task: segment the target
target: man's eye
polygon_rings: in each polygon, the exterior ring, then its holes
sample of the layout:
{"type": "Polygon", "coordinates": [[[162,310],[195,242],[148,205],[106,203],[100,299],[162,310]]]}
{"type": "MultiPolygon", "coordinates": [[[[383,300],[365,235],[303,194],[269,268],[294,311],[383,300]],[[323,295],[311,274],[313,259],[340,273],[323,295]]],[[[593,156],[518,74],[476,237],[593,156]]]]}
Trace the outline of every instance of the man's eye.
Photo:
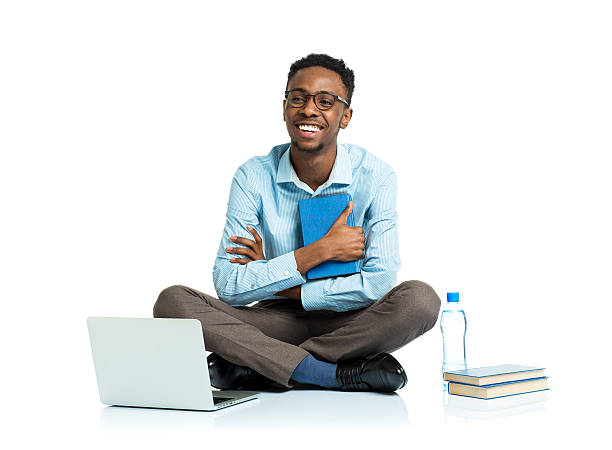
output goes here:
{"type": "Polygon", "coordinates": [[[333,103],[329,100],[325,99],[321,99],[319,103],[324,106],[331,106],[333,103]]]}
{"type": "Polygon", "coordinates": [[[295,102],[303,102],[305,101],[304,97],[299,96],[295,96],[291,99],[295,102]]]}

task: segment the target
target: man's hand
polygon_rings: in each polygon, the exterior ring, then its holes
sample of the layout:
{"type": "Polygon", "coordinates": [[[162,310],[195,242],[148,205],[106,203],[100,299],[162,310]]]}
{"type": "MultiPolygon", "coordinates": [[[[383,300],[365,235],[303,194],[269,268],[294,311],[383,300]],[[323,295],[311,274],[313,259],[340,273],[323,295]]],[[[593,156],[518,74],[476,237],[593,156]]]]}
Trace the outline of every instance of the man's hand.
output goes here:
{"type": "MultiPolygon", "coordinates": [[[[243,264],[243,265],[256,260],[266,260],[263,251],[262,239],[254,228],[250,226],[246,227],[255,239],[254,241],[246,238],[232,236],[230,239],[234,242],[245,245],[248,248],[240,247],[225,248],[227,252],[246,256],[246,258],[234,258],[230,259],[230,262],[243,264]]],[[[295,300],[301,300],[301,284],[276,293],[274,295],[286,297],[295,300]]]]}
{"type": "Polygon", "coordinates": [[[341,261],[352,261],[364,258],[365,240],[362,227],[351,227],[346,224],[354,203],[351,200],[346,208],[336,220],[330,229],[322,239],[324,240],[331,250],[332,260],[341,261]]]}
{"type": "Polygon", "coordinates": [[[234,258],[230,259],[230,262],[239,263],[243,265],[256,260],[266,260],[263,251],[262,239],[254,228],[250,226],[246,227],[255,239],[254,241],[246,238],[233,236],[230,238],[233,242],[241,244],[246,246],[246,248],[242,247],[236,247],[226,248],[227,253],[237,254],[246,256],[246,258],[234,258]]]}

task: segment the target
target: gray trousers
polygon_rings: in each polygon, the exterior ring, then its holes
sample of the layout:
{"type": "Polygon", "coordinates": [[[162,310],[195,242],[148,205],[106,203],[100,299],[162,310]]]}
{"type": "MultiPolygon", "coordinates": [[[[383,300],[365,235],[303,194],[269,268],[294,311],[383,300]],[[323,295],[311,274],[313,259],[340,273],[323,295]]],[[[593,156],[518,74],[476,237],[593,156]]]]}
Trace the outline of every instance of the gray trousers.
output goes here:
{"type": "Polygon", "coordinates": [[[171,286],[161,292],[154,306],[153,313],[156,318],[193,318],[201,321],[206,350],[214,353],[235,364],[248,367],[288,388],[292,387],[291,374],[299,363],[309,354],[320,360],[334,363],[343,360],[373,356],[380,353],[394,351],[431,329],[436,323],[440,306],[440,299],[431,286],[421,281],[405,281],[393,288],[375,303],[366,308],[344,312],[336,312],[327,310],[305,311],[299,302],[291,299],[275,299],[263,301],[248,307],[233,307],[221,300],[185,286],[171,286]]]}

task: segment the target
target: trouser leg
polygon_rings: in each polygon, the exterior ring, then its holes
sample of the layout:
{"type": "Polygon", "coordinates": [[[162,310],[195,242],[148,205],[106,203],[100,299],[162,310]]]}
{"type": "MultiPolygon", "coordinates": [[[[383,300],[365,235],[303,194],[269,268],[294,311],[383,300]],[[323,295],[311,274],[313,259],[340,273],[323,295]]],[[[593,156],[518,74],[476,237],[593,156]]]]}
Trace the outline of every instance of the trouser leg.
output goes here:
{"type": "Polygon", "coordinates": [[[400,283],[374,304],[357,312],[343,313],[321,312],[319,320],[312,321],[311,330],[317,336],[306,340],[299,346],[319,359],[331,362],[375,355],[384,352],[394,351],[431,329],[436,323],[441,302],[432,287],[423,282],[414,280],[400,283]],[[319,326],[318,332],[313,328],[319,326]]]}
{"type": "Polygon", "coordinates": [[[154,307],[154,317],[175,318],[195,318],[201,322],[206,350],[218,354],[228,361],[241,366],[246,366],[271,379],[287,387],[292,387],[289,383],[291,374],[295,368],[307,355],[307,351],[297,345],[310,337],[305,322],[299,319],[297,315],[291,311],[281,311],[267,308],[233,307],[222,301],[206,294],[184,286],[171,286],[161,292],[154,307]]]}

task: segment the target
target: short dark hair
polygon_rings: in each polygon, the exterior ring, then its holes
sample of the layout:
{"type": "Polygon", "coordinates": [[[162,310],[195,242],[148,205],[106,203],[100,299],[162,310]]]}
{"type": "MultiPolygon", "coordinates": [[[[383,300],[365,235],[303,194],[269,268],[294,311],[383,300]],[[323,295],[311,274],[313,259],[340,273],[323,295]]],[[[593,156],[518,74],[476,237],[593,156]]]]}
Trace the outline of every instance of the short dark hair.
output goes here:
{"type": "Polygon", "coordinates": [[[288,74],[287,85],[286,89],[288,89],[289,80],[300,70],[308,67],[319,66],[336,72],[340,77],[347,90],[347,101],[350,105],[352,96],[354,89],[354,72],[348,68],[342,59],[337,59],[325,54],[310,54],[307,56],[294,62],[291,66],[288,74]]]}

